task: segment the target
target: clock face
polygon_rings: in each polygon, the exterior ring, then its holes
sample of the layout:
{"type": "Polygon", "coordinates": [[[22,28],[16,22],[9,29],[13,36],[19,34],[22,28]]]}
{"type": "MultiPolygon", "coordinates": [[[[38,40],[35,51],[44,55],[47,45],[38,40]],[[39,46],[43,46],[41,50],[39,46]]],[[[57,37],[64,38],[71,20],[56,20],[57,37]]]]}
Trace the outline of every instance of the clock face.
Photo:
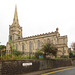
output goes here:
{"type": "Polygon", "coordinates": [[[11,30],[14,30],[16,28],[11,28],[11,30]]]}
{"type": "Polygon", "coordinates": [[[18,34],[19,33],[15,31],[15,32],[12,33],[18,34]]]}

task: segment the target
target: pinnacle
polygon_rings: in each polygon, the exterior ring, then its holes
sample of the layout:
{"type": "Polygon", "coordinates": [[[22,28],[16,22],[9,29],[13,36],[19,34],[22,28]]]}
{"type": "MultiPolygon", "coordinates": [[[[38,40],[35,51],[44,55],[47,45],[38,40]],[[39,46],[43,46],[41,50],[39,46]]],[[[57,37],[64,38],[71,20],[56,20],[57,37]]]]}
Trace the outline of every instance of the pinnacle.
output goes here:
{"type": "Polygon", "coordinates": [[[15,6],[15,10],[13,22],[13,25],[17,25],[15,26],[19,25],[18,20],[17,8],[16,4],[15,6]]]}

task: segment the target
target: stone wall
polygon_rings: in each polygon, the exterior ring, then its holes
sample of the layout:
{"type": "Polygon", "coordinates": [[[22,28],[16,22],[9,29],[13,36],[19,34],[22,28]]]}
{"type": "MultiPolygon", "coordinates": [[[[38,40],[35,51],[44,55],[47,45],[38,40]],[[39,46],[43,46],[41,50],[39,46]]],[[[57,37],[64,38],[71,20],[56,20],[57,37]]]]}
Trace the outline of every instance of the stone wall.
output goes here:
{"type": "Polygon", "coordinates": [[[72,59],[71,61],[73,66],[75,66],[75,59],[72,59]]]}
{"type": "Polygon", "coordinates": [[[72,59],[51,59],[49,60],[10,60],[4,61],[0,61],[0,75],[12,75],[25,73],[35,71],[41,70],[54,68],[68,66],[72,66],[72,63],[74,66],[75,59],[71,60],[72,59]],[[22,64],[24,63],[32,63],[32,65],[27,66],[22,64]]]}

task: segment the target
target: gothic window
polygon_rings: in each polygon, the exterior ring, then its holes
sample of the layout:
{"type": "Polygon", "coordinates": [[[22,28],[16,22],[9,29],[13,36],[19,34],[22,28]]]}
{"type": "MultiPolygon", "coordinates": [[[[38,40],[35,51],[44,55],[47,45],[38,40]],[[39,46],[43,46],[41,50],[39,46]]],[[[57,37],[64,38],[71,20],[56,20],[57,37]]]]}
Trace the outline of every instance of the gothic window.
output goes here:
{"type": "Polygon", "coordinates": [[[20,39],[20,37],[17,38],[20,39]]]}
{"type": "Polygon", "coordinates": [[[29,49],[31,53],[32,51],[32,43],[30,41],[29,45],[29,49]]]}
{"type": "Polygon", "coordinates": [[[24,44],[22,44],[22,50],[24,54],[24,44]]]}
{"type": "Polygon", "coordinates": [[[16,50],[18,50],[18,45],[16,43],[16,50]]]}
{"type": "Polygon", "coordinates": [[[40,47],[40,41],[38,41],[38,50],[40,47]]]}
{"type": "Polygon", "coordinates": [[[50,41],[51,40],[47,39],[47,43],[50,43],[50,41]]]}
{"type": "Polygon", "coordinates": [[[10,40],[12,40],[12,36],[10,36],[10,40]]]}

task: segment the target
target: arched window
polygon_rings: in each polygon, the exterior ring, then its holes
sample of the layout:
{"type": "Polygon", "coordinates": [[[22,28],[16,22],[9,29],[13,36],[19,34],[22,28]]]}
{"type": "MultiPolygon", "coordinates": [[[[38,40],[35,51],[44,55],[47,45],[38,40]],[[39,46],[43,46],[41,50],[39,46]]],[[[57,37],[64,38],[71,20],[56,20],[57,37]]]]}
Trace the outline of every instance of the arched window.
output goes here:
{"type": "Polygon", "coordinates": [[[50,39],[47,39],[47,43],[50,43],[50,39]]]}
{"type": "Polygon", "coordinates": [[[22,51],[24,54],[24,44],[22,44],[22,51]]]}
{"type": "Polygon", "coordinates": [[[18,44],[16,44],[16,50],[18,50],[18,44]]]}
{"type": "Polygon", "coordinates": [[[20,39],[20,37],[17,38],[20,39]]]}
{"type": "Polygon", "coordinates": [[[10,40],[12,40],[12,36],[10,36],[10,40]]]}
{"type": "Polygon", "coordinates": [[[29,47],[30,52],[32,52],[32,44],[30,40],[29,47]]]}
{"type": "Polygon", "coordinates": [[[40,47],[40,41],[38,41],[38,50],[40,47]]]}

